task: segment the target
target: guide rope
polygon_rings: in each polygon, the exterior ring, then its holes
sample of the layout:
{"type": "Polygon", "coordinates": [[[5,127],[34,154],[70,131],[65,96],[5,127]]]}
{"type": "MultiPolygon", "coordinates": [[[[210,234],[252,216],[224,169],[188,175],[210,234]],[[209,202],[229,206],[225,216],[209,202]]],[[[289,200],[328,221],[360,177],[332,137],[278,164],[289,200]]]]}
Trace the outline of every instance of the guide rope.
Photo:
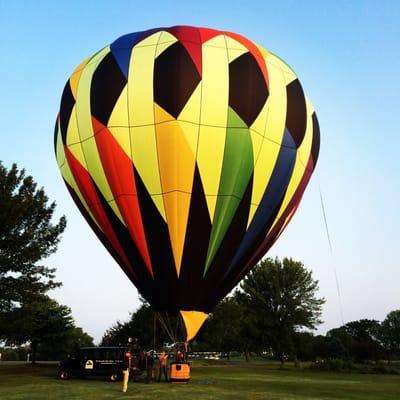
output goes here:
{"type": "Polygon", "coordinates": [[[336,285],[337,292],[338,296],[339,306],[342,325],[344,325],[344,321],[343,310],[339,280],[335,263],[333,259],[333,248],[331,238],[329,232],[328,224],[325,209],[321,188],[319,185],[319,190],[321,206],[324,220],[325,227],[327,238],[329,245],[332,261],[332,267],[334,274],[336,285]]]}

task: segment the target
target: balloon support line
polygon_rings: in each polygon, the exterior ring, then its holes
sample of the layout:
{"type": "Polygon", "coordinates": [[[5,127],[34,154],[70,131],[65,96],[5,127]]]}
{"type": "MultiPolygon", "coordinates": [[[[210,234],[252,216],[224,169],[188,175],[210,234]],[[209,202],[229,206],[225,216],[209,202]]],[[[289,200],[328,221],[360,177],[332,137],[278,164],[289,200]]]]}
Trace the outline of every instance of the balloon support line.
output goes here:
{"type": "Polygon", "coordinates": [[[343,308],[342,303],[341,294],[338,276],[336,267],[334,261],[333,252],[333,248],[330,236],[329,231],[326,214],[324,204],[323,198],[320,185],[319,186],[320,201],[323,215],[325,228],[330,250],[331,258],[333,262],[332,267],[334,274],[336,286],[338,297],[340,313],[342,324],[343,326],[344,324],[343,308]]]}
{"type": "Polygon", "coordinates": [[[177,341],[177,332],[174,332],[170,322],[169,317],[167,313],[166,312],[164,317],[161,313],[162,312],[155,312],[155,316],[159,321],[161,326],[165,332],[174,343],[177,341]]]}
{"type": "Polygon", "coordinates": [[[160,324],[164,331],[165,331],[172,341],[174,341],[174,339],[172,334],[169,330],[164,320],[159,312],[156,312],[155,314],[160,323],[160,324]]]}

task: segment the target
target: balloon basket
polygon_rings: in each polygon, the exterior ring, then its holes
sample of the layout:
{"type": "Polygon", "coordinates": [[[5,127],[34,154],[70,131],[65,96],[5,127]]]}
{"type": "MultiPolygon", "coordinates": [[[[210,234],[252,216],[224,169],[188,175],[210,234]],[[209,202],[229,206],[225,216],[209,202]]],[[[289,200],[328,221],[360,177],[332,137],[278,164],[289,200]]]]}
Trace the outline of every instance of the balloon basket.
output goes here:
{"type": "Polygon", "coordinates": [[[190,365],[187,363],[172,363],[171,366],[170,377],[170,381],[174,383],[187,383],[190,379],[190,365]]]}

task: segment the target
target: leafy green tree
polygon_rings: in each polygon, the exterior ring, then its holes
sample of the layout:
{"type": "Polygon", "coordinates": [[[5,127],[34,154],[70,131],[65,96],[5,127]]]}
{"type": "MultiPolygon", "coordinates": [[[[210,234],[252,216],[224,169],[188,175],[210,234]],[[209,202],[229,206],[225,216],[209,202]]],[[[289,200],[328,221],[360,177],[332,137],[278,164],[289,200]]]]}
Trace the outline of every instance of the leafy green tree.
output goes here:
{"type": "Polygon", "coordinates": [[[238,294],[238,298],[245,308],[248,326],[246,332],[253,330],[253,346],[257,343],[265,349],[272,347],[274,354],[284,362],[284,356],[294,352],[294,333],[302,328],[315,329],[320,322],[321,309],[325,299],[315,297],[318,289],[318,281],[314,280],[311,272],[306,269],[302,263],[288,258],[282,260],[267,258],[259,263],[246,277],[240,285],[241,290],[238,294]]]}
{"type": "Polygon", "coordinates": [[[382,323],[380,329],[379,336],[386,350],[390,356],[396,355],[400,355],[400,310],[394,310],[387,315],[385,319],[382,323]]]}
{"type": "Polygon", "coordinates": [[[322,352],[317,355],[326,358],[343,358],[347,359],[354,358],[352,353],[352,349],[354,345],[354,339],[346,329],[343,325],[342,327],[332,329],[327,332],[324,343],[326,347],[322,347],[322,352]]]}
{"type": "Polygon", "coordinates": [[[231,351],[236,350],[242,350],[243,344],[242,336],[243,318],[242,308],[234,296],[225,298],[220,304],[218,304],[215,308],[206,321],[200,332],[196,341],[198,344],[197,348],[210,351],[222,351],[228,353],[228,358],[231,351]]]}
{"type": "Polygon", "coordinates": [[[74,327],[73,319],[69,308],[59,304],[54,300],[45,295],[36,295],[29,303],[25,303],[21,306],[9,312],[8,322],[5,327],[6,344],[17,344],[30,343],[32,357],[31,359],[33,363],[35,362],[39,347],[47,344],[56,345],[66,339],[74,327]]]}
{"type": "Polygon", "coordinates": [[[241,290],[236,290],[234,296],[241,309],[240,320],[240,333],[241,344],[240,349],[248,362],[252,351],[256,353],[256,354],[261,355],[266,351],[271,355],[272,344],[269,335],[272,333],[265,330],[265,317],[264,310],[256,308],[260,305],[255,305],[252,298],[246,293],[241,290]]]}
{"type": "Polygon", "coordinates": [[[148,347],[152,346],[153,338],[154,312],[147,303],[142,303],[140,307],[136,311],[132,313],[129,321],[125,322],[118,321],[110,328],[105,333],[101,341],[101,345],[125,345],[129,337],[135,337],[139,338],[141,346],[148,347]]]}
{"type": "MultiPolygon", "coordinates": [[[[159,320],[153,308],[146,302],[142,299],[142,303],[137,310],[132,313],[130,319],[125,322],[118,321],[106,331],[101,340],[101,345],[126,345],[128,337],[137,337],[142,347],[150,350],[154,345],[159,346],[166,342],[171,342],[171,338],[169,338],[159,321],[159,320]]],[[[167,322],[165,317],[162,322],[169,324],[169,329],[175,336],[180,326],[178,316],[169,316],[167,322]]]]}
{"type": "MultiPolygon", "coordinates": [[[[63,216],[53,225],[52,218],[55,208],[55,203],[49,203],[43,188],[39,188],[31,176],[26,176],[24,168],[20,171],[14,163],[9,171],[0,163],[0,292],[0,323],[2,313],[8,312],[19,307],[20,304],[29,302],[30,298],[40,294],[44,294],[49,290],[61,285],[54,280],[55,269],[43,265],[41,261],[56,251],[62,233],[66,226],[66,220],[63,216]]],[[[0,338],[3,333],[0,329],[0,338]]]]}
{"type": "MultiPolygon", "coordinates": [[[[380,324],[377,320],[362,319],[357,321],[352,321],[342,326],[342,327],[333,329],[327,332],[327,337],[336,339],[340,342],[345,350],[343,356],[346,358],[354,359],[358,361],[369,360],[377,360],[382,356],[383,350],[379,340],[380,324]]],[[[336,355],[336,357],[340,357],[340,355],[336,355]]]]}
{"type": "Polygon", "coordinates": [[[358,340],[362,340],[367,339],[377,340],[379,333],[380,329],[380,325],[379,321],[375,320],[365,319],[360,319],[362,320],[352,321],[344,325],[345,331],[352,337],[358,340]]]}
{"type": "Polygon", "coordinates": [[[39,347],[38,352],[40,359],[45,360],[60,360],[65,358],[69,355],[77,351],[81,347],[89,347],[94,346],[93,338],[85,332],[80,327],[72,326],[71,328],[67,328],[63,336],[59,337],[57,341],[43,341],[39,347]]]}
{"type": "Polygon", "coordinates": [[[306,361],[311,360],[315,360],[314,345],[316,340],[314,335],[310,332],[300,331],[302,332],[295,332],[293,339],[294,348],[294,352],[297,358],[300,360],[306,361]]]}

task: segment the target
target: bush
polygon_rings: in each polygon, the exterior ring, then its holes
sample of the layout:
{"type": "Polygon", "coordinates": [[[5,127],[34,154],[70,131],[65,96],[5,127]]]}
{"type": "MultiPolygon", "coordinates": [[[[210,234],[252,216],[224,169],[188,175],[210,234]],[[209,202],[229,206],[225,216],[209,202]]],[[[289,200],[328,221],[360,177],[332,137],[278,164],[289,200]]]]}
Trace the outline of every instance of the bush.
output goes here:
{"type": "Polygon", "coordinates": [[[4,361],[25,361],[27,357],[27,349],[24,347],[15,347],[11,348],[0,348],[0,352],[2,355],[1,360],[4,361]]]}
{"type": "Polygon", "coordinates": [[[352,361],[350,360],[345,360],[337,358],[329,358],[327,359],[317,359],[315,363],[311,364],[309,368],[314,370],[329,371],[335,371],[350,370],[355,369],[355,368],[352,361]]]}
{"type": "Polygon", "coordinates": [[[314,363],[310,365],[309,369],[321,371],[333,371],[337,372],[344,371],[352,371],[362,373],[385,374],[400,374],[400,369],[396,368],[396,366],[390,365],[388,364],[387,360],[382,360],[375,362],[370,361],[363,364],[356,365],[350,360],[346,360],[334,358],[330,359],[319,359],[314,363]]]}
{"type": "Polygon", "coordinates": [[[343,369],[344,364],[342,359],[338,359],[334,358],[336,359],[330,359],[328,360],[328,364],[329,368],[328,369],[332,371],[339,371],[343,369]]]}
{"type": "Polygon", "coordinates": [[[380,360],[372,367],[371,372],[379,374],[400,374],[400,371],[394,367],[389,366],[387,360],[380,360]]]}

